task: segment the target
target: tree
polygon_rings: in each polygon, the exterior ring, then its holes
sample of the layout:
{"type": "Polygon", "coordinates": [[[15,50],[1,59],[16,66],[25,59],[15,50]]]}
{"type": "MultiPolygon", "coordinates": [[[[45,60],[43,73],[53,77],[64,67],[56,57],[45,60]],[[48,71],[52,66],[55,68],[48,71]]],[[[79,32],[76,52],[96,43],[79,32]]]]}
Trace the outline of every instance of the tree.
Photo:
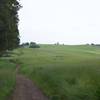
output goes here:
{"type": "Polygon", "coordinates": [[[8,50],[11,50],[17,47],[18,47],[20,41],[19,37],[18,22],[19,21],[18,16],[18,11],[21,7],[18,1],[16,0],[0,0],[0,52],[8,50]]]}
{"type": "Polygon", "coordinates": [[[31,42],[30,44],[30,48],[39,48],[41,47],[34,42],[31,42]]]}
{"type": "Polygon", "coordinates": [[[24,47],[29,48],[30,44],[31,43],[25,42],[27,43],[22,43],[20,46],[20,47],[24,47]]]}
{"type": "Polygon", "coordinates": [[[92,43],[90,44],[93,46],[96,44],[92,43]]]}

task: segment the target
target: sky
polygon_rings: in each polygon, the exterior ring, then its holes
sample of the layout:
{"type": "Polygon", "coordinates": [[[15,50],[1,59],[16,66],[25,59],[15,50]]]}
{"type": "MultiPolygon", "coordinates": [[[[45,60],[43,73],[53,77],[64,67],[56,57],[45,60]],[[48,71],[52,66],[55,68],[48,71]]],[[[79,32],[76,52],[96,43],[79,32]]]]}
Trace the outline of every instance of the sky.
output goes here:
{"type": "Polygon", "coordinates": [[[100,0],[20,0],[21,5],[23,6],[19,12],[19,20],[20,18],[19,25],[19,29],[20,33],[21,43],[33,41],[37,43],[49,44],[53,44],[57,42],[67,44],[81,44],[92,43],[99,44],[100,42],[100,0]]]}

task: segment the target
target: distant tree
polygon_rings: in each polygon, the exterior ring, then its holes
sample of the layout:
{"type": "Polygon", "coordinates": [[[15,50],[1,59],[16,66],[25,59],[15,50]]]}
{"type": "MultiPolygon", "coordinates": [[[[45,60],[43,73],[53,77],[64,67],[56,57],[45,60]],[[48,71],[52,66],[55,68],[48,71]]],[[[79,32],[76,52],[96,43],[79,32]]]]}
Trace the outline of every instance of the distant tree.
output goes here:
{"type": "Polygon", "coordinates": [[[96,44],[92,43],[91,43],[92,46],[96,44]]]}
{"type": "Polygon", "coordinates": [[[89,45],[89,43],[85,44],[88,45],[89,45]]]}
{"type": "Polygon", "coordinates": [[[29,42],[31,43],[25,42],[27,43],[23,43],[19,46],[21,47],[28,48],[40,48],[40,46],[34,42],[29,42]]]}
{"type": "Polygon", "coordinates": [[[59,45],[59,42],[58,42],[53,45],[59,45]]]}
{"type": "Polygon", "coordinates": [[[59,42],[57,42],[57,45],[59,45],[59,42]]]}
{"type": "Polygon", "coordinates": [[[30,44],[31,43],[25,42],[27,43],[23,43],[19,46],[21,47],[25,47],[29,48],[30,44]]]}
{"type": "Polygon", "coordinates": [[[34,42],[30,42],[30,45],[36,45],[36,43],[34,42]]]}
{"type": "Polygon", "coordinates": [[[27,42],[22,45],[27,46],[29,47],[30,45],[30,43],[27,42]]]}
{"type": "Polygon", "coordinates": [[[100,46],[100,44],[96,44],[96,46],[100,46]]]}
{"type": "Polygon", "coordinates": [[[30,44],[30,48],[39,48],[41,47],[34,42],[31,42],[30,44]]]}

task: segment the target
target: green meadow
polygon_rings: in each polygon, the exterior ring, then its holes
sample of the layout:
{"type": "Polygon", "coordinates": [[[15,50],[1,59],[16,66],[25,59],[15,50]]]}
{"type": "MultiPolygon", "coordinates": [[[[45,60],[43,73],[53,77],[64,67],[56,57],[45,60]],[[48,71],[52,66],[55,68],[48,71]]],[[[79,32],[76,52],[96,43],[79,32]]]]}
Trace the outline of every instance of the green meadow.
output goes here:
{"type": "Polygon", "coordinates": [[[21,73],[25,75],[34,81],[43,92],[52,100],[100,100],[100,47],[83,45],[77,46],[72,46],[54,45],[41,45],[41,48],[29,49],[30,48],[19,49],[14,52],[18,52],[18,50],[21,54],[22,55],[18,57],[18,61],[19,61],[21,65],[20,72],[21,73]]]}
{"type": "MultiPolygon", "coordinates": [[[[49,100],[100,100],[100,47],[98,46],[78,45],[79,46],[71,45],[73,46],[67,45],[40,45],[40,48],[20,48],[13,51],[15,54],[12,55],[12,59],[16,59],[17,63],[21,64],[20,65],[20,68],[19,73],[23,74],[24,75],[30,79],[34,81],[34,82],[44,93],[46,95],[51,99],[49,100]]],[[[9,100],[4,98],[5,97],[7,97],[14,87],[15,83],[15,65],[7,60],[3,59],[0,59],[0,100],[9,100]]]]}

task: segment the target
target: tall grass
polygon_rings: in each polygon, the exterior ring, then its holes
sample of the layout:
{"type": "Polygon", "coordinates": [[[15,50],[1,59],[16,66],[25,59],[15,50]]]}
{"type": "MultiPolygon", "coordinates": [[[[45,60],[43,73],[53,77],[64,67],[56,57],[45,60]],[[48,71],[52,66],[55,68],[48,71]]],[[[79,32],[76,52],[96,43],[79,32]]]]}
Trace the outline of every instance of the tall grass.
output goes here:
{"type": "Polygon", "coordinates": [[[31,79],[34,80],[37,85],[43,90],[46,95],[50,97],[51,100],[100,100],[100,49],[99,47],[91,46],[65,46],[41,45],[41,48],[37,49],[20,49],[17,51],[21,51],[20,50],[24,53],[19,57],[19,61],[21,62],[21,66],[20,73],[22,73],[31,79]]]}
{"type": "Polygon", "coordinates": [[[15,65],[13,63],[9,62],[9,60],[0,59],[0,100],[8,100],[8,99],[12,92],[14,88],[15,84],[15,65]]]}

